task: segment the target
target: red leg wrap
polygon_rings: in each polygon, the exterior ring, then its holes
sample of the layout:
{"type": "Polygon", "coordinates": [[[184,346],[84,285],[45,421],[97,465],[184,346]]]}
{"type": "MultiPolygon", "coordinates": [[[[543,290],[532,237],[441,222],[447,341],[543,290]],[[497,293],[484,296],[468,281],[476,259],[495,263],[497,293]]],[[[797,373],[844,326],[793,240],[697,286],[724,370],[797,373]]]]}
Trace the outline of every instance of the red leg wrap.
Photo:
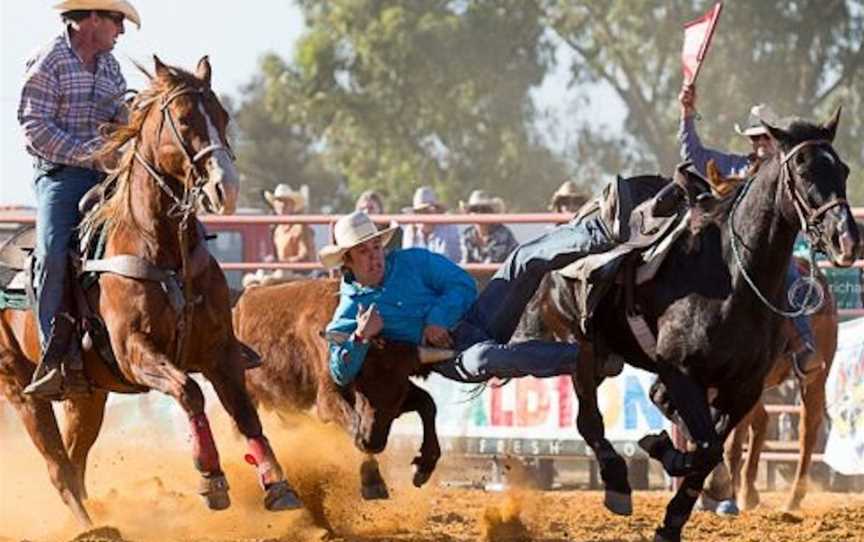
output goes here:
{"type": "Polygon", "coordinates": [[[266,437],[263,435],[247,439],[249,453],[245,454],[245,460],[250,464],[256,466],[262,484],[265,488],[270,484],[283,480],[283,476],[281,468],[276,459],[266,437]]]}
{"type": "Polygon", "coordinates": [[[193,448],[193,458],[196,468],[203,473],[208,473],[221,472],[219,456],[206,414],[202,413],[190,416],[190,427],[192,436],[193,448]]]}

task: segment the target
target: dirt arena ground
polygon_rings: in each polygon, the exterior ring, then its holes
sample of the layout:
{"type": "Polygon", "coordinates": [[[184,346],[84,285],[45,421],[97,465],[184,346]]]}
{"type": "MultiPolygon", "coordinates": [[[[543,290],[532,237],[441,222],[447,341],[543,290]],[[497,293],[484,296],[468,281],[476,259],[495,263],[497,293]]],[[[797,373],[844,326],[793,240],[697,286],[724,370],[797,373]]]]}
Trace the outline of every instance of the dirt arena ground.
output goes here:
{"type": "MultiPolygon", "coordinates": [[[[243,446],[224,421],[215,420],[216,432],[234,503],[227,512],[209,512],[194,493],[198,477],[182,444],[156,436],[139,438],[148,428],[128,427],[97,442],[90,459],[90,509],[99,528],[82,534],[50,485],[40,456],[11,424],[4,426],[0,448],[0,542],[27,540],[32,541],[152,542],[159,541],[317,541],[352,542],[407,541],[437,542],[488,541],[546,541],[637,542],[650,541],[670,494],[660,492],[640,492],[635,495],[635,514],[629,518],[618,518],[604,511],[601,492],[513,490],[505,494],[441,487],[437,479],[419,491],[410,485],[408,458],[383,457],[383,470],[393,493],[389,501],[365,502],[359,499],[357,467],[361,458],[337,429],[305,421],[296,422],[290,431],[270,430],[278,454],[308,509],[277,514],[264,512],[252,469],[242,462],[243,446]]],[[[864,541],[864,495],[811,493],[805,501],[806,510],[791,515],[779,511],[782,494],[767,494],[766,505],[733,521],[697,512],[684,534],[687,541],[805,542],[864,541]]],[[[275,420],[266,420],[266,427],[279,427],[275,420]]]]}

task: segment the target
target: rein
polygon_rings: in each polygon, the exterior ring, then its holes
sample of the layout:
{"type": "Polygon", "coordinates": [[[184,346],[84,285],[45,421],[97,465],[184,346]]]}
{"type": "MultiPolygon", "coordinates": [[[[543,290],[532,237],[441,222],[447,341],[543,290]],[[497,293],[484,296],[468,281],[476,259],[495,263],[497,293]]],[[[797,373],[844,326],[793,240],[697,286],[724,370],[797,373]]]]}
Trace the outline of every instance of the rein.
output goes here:
{"type": "Polygon", "coordinates": [[[750,178],[734,200],[729,217],[729,226],[730,242],[736,264],[744,279],[754,293],[764,305],[777,315],[787,318],[793,318],[810,313],[808,303],[815,290],[816,272],[817,268],[814,247],[819,241],[821,226],[819,220],[828,210],[846,203],[845,198],[835,198],[815,210],[795,186],[789,160],[802,149],[809,146],[832,146],[828,140],[807,140],[796,145],[786,153],[781,154],[780,159],[781,168],[780,172],[782,187],[788,191],[803,231],[807,240],[810,269],[809,273],[807,294],[799,309],[794,311],[786,311],[775,306],[760,290],[746,270],[738,246],[740,242],[734,225],[737,209],[755,180],[755,176],[750,178]]]}

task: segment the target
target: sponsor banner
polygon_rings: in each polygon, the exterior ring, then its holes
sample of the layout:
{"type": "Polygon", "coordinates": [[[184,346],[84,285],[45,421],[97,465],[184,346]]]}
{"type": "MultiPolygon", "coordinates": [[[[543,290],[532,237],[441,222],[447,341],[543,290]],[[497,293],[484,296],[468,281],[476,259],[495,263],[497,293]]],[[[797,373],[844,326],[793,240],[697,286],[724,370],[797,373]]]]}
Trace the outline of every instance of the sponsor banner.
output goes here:
{"type": "MultiPolygon", "coordinates": [[[[484,388],[452,382],[433,373],[428,379],[416,382],[433,396],[438,407],[437,426],[445,451],[468,454],[557,455],[585,456],[587,447],[576,429],[577,400],[569,377],[541,379],[529,378],[515,379],[506,383],[494,382],[484,388]]],[[[627,366],[620,376],[605,381],[598,391],[598,397],[605,424],[607,438],[628,456],[637,453],[635,442],[647,433],[656,432],[668,427],[668,422],[651,402],[647,393],[655,375],[627,366]]],[[[394,425],[394,435],[417,437],[422,433],[419,418],[414,414],[400,418],[394,425]]]]}
{"type": "Polygon", "coordinates": [[[845,475],[864,475],[864,317],[842,323],[839,326],[837,350],[826,385],[826,405],[831,424],[823,460],[833,469],[845,475]]]}

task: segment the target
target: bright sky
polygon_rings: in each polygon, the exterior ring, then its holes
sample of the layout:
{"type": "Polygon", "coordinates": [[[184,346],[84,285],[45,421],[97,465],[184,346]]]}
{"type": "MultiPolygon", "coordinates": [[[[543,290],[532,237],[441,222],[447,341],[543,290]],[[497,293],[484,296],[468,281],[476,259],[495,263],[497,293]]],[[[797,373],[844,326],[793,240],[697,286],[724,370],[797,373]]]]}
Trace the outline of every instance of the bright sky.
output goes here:
{"type": "MultiPolygon", "coordinates": [[[[292,55],[294,43],[304,29],[300,10],[289,0],[258,0],[254,2],[224,3],[207,0],[132,0],[142,17],[142,30],[138,30],[127,22],[125,35],[120,37],[114,53],[120,63],[130,88],[143,88],[144,78],[131,63],[131,58],[148,67],[152,65],[151,54],[157,54],[163,62],[193,69],[202,55],[209,55],[213,70],[213,85],[217,93],[237,95],[239,87],[257,71],[258,60],[264,52],[273,51],[288,59],[292,55]]],[[[32,168],[17,121],[17,107],[25,61],[63,30],[58,13],[50,7],[60,0],[0,0],[0,205],[22,204],[33,205],[32,168]]],[[[534,95],[541,106],[565,117],[572,114],[567,107],[567,68],[571,58],[559,49],[560,68],[548,77],[534,95]]],[[[594,105],[590,113],[610,125],[621,124],[622,109],[607,92],[598,89],[591,94],[594,105]]]]}

